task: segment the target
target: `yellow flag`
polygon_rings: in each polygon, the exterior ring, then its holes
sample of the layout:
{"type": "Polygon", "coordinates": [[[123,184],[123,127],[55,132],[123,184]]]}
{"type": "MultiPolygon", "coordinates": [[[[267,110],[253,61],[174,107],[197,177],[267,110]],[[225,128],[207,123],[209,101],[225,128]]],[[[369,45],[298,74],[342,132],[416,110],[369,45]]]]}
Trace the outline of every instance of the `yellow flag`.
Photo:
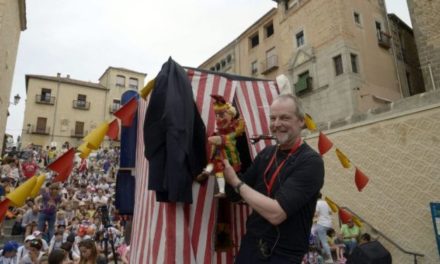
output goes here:
{"type": "Polygon", "coordinates": [[[339,160],[340,160],[341,164],[344,168],[350,168],[351,166],[350,160],[347,158],[345,154],[341,152],[337,147],[336,149],[336,153],[339,160]]]}
{"type": "Polygon", "coordinates": [[[37,177],[37,181],[35,185],[30,194],[30,197],[34,198],[39,195],[40,190],[42,185],[44,184],[46,177],[47,176],[43,174],[38,176],[37,177]]]}
{"type": "Polygon", "coordinates": [[[5,196],[11,201],[11,205],[19,207],[24,205],[26,198],[28,198],[37,182],[37,178],[38,177],[34,176],[33,177],[29,179],[22,184],[13,191],[9,193],[9,194],[5,196]]]}
{"type": "Polygon", "coordinates": [[[81,152],[79,156],[83,159],[87,158],[91,152],[91,149],[86,147],[88,143],[86,142],[82,144],[77,148],[77,151],[81,152]]]}
{"type": "Polygon", "coordinates": [[[339,206],[329,198],[327,197],[325,197],[325,199],[327,203],[332,211],[333,212],[335,213],[339,211],[338,210],[339,206]]]}
{"type": "Polygon", "coordinates": [[[98,148],[101,144],[109,128],[109,125],[106,121],[99,126],[90,132],[82,141],[87,142],[87,148],[94,149],[98,149],[98,148]]]}
{"type": "Polygon", "coordinates": [[[307,129],[311,131],[312,132],[316,130],[317,128],[315,123],[312,118],[309,114],[305,113],[304,118],[304,119],[307,129]]]}
{"type": "Polygon", "coordinates": [[[360,229],[363,225],[362,222],[358,217],[354,216],[352,218],[354,224],[358,226],[360,229]]]}
{"type": "Polygon", "coordinates": [[[153,89],[155,85],[155,79],[151,79],[153,80],[150,80],[147,84],[140,92],[140,96],[145,100],[151,92],[153,89]]]}

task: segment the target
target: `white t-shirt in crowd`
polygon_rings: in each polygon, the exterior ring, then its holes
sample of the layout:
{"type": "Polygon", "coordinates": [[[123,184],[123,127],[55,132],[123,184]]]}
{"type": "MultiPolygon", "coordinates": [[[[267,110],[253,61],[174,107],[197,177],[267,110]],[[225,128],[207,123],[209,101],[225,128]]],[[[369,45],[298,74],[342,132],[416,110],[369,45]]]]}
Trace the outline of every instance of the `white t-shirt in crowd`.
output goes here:
{"type": "Polygon", "coordinates": [[[325,200],[319,199],[317,202],[316,210],[317,220],[317,224],[318,224],[325,227],[332,227],[331,210],[330,208],[325,200]]]}

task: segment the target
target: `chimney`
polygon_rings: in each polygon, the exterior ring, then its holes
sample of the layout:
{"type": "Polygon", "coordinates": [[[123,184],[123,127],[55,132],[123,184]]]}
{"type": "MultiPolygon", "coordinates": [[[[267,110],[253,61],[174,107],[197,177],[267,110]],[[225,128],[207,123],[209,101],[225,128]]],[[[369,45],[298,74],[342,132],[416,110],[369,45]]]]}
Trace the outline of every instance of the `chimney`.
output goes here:
{"type": "Polygon", "coordinates": [[[68,79],[70,79],[70,74],[67,74],[66,77],[68,79]]]}
{"type": "Polygon", "coordinates": [[[57,77],[60,78],[61,77],[61,73],[57,73],[57,77]]]}

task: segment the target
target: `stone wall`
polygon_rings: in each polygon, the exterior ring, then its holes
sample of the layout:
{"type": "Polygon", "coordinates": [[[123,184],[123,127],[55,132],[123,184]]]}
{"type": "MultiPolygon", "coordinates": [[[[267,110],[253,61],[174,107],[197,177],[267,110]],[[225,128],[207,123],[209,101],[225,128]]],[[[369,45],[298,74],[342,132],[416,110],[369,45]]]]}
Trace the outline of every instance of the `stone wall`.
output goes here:
{"type": "MultiPolygon", "coordinates": [[[[331,129],[324,132],[334,144],[333,148],[324,155],[326,170],[326,178],[324,187],[322,191],[324,195],[328,196],[341,206],[348,207],[406,250],[424,254],[425,258],[419,258],[419,263],[438,263],[439,259],[429,205],[430,202],[439,201],[440,187],[440,133],[440,92],[432,92],[408,98],[389,106],[389,110],[378,113],[371,112],[365,116],[363,120],[348,119],[336,129],[331,129]],[[339,162],[334,151],[336,147],[345,153],[354,165],[364,172],[371,180],[362,192],[358,192],[354,182],[354,167],[350,169],[344,169],[339,162]]],[[[382,238],[379,239],[391,253],[393,257],[393,263],[405,264],[414,263],[412,255],[406,255],[382,238]]],[[[312,146],[317,148],[317,134],[313,134],[306,137],[306,141],[312,146]]]]}

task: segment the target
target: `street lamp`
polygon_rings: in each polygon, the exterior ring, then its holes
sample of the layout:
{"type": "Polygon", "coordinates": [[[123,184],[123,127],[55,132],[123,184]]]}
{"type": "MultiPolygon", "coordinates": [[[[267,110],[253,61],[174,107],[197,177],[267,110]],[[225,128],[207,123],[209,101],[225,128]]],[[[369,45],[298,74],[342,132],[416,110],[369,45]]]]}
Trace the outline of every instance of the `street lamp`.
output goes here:
{"type": "Polygon", "coordinates": [[[17,105],[18,104],[21,98],[19,94],[16,94],[14,97],[14,101],[9,103],[12,103],[10,104],[17,105]]]}

